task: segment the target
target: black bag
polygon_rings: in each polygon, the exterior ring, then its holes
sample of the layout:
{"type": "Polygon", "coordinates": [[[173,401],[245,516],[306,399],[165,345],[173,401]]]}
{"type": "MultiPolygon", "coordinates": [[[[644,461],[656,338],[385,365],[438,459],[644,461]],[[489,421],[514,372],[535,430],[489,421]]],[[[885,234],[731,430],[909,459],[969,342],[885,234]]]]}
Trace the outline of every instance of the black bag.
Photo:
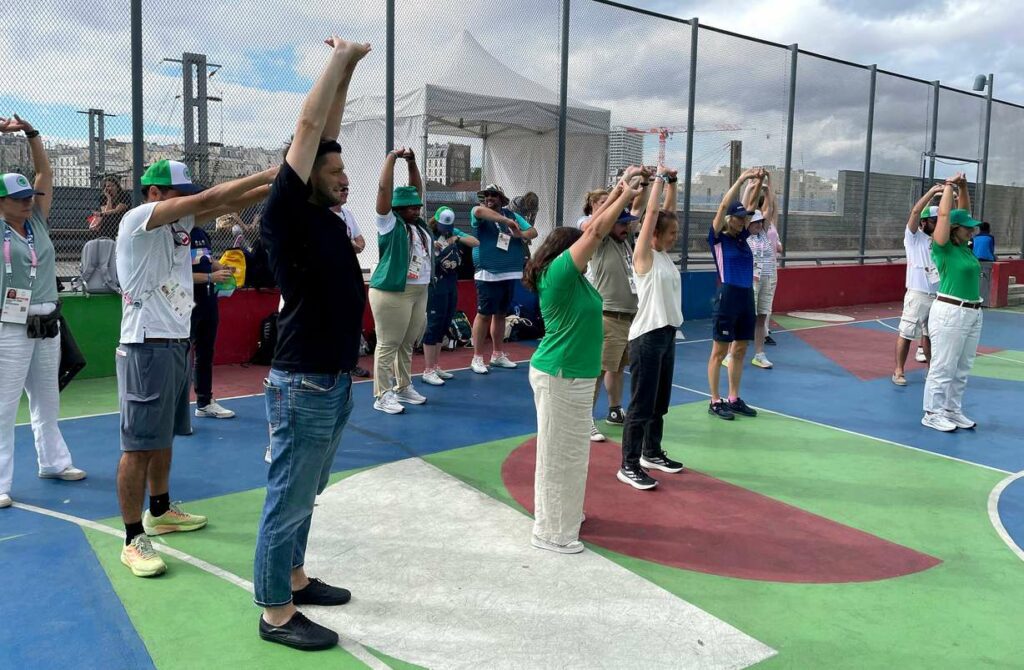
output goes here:
{"type": "Polygon", "coordinates": [[[64,317],[59,317],[61,353],[58,375],[58,387],[61,392],[87,364],[86,360],[80,350],[64,317]]]}
{"type": "Polygon", "coordinates": [[[250,362],[257,365],[270,365],[272,362],[278,338],[278,324],[279,314],[276,312],[271,314],[261,321],[260,328],[260,332],[257,349],[250,362]]]}
{"type": "Polygon", "coordinates": [[[245,286],[255,288],[272,288],[276,287],[276,281],[270,267],[268,252],[261,239],[257,239],[251,247],[245,252],[246,258],[246,269],[245,286]]]}
{"type": "Polygon", "coordinates": [[[457,311],[454,316],[449,327],[448,336],[450,342],[459,347],[464,347],[470,344],[472,336],[472,327],[470,322],[465,313],[461,311],[457,311]]]}

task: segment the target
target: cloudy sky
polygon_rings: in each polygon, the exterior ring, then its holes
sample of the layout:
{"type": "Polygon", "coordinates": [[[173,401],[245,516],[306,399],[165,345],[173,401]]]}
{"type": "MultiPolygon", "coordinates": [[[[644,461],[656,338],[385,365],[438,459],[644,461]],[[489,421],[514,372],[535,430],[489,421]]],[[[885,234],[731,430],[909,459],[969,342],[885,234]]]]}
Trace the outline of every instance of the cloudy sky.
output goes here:
{"type": "MultiPolygon", "coordinates": [[[[289,134],[302,98],[328,55],[318,38],[331,31],[378,45],[356,74],[352,95],[383,94],[384,0],[345,3],[323,0],[143,0],[146,136],[157,141],[181,138],[180,68],[161,59],[198,51],[225,67],[211,79],[210,93],[225,101],[211,106],[211,139],[233,144],[274,147],[289,134]]],[[[995,72],[997,97],[1024,104],[1024,61],[1019,34],[1021,3],[848,0],[790,0],[783,2],[632,0],[630,4],[781,43],[797,43],[810,50],[969,90],[975,73],[995,72]]],[[[54,136],[80,141],[85,137],[85,118],[74,111],[97,106],[120,116],[107,122],[108,136],[128,137],[130,130],[128,0],[34,0],[0,16],[0,58],[10,73],[0,91],[0,112],[21,111],[54,136]]],[[[569,91],[572,98],[611,110],[613,124],[645,127],[686,125],[690,28],[585,0],[573,0],[569,91]]],[[[417,90],[443,69],[448,46],[466,29],[503,64],[550,89],[558,89],[558,3],[554,0],[397,0],[398,92],[417,90]]],[[[724,163],[729,139],[743,140],[745,164],[782,164],[789,62],[786,50],[739,41],[705,30],[699,42],[694,170],[709,171],[724,163]]],[[[839,170],[863,167],[868,89],[867,72],[801,56],[799,60],[794,165],[832,176],[839,170]]],[[[874,168],[881,171],[916,174],[927,143],[930,90],[928,86],[880,75],[876,97],[874,168]]],[[[939,153],[965,157],[978,157],[984,106],[979,98],[944,91],[940,96],[939,153]]],[[[992,178],[1006,184],[1024,174],[1024,111],[997,106],[993,113],[992,178]]],[[[684,134],[677,134],[669,141],[669,162],[683,162],[684,134]]],[[[466,81],[471,89],[500,96],[501,81],[466,81]]],[[[657,142],[649,137],[645,148],[651,161],[657,142]]]]}

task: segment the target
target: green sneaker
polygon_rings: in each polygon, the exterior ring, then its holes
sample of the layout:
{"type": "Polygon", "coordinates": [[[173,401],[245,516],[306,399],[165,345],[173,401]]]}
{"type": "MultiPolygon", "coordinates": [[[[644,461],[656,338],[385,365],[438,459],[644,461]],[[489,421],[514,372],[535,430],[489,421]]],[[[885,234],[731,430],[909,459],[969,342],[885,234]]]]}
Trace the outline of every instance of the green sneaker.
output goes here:
{"type": "Polygon", "coordinates": [[[166,564],[153,548],[150,539],[145,535],[137,535],[131,543],[123,547],[120,559],[123,564],[130,569],[135,576],[142,577],[151,577],[163,574],[166,570],[166,564]]]}
{"type": "Polygon", "coordinates": [[[144,529],[147,535],[151,536],[164,534],[172,532],[181,532],[194,531],[200,529],[206,525],[208,521],[207,517],[188,513],[181,510],[177,503],[171,503],[168,511],[158,517],[154,517],[148,509],[144,513],[142,521],[144,529]]]}

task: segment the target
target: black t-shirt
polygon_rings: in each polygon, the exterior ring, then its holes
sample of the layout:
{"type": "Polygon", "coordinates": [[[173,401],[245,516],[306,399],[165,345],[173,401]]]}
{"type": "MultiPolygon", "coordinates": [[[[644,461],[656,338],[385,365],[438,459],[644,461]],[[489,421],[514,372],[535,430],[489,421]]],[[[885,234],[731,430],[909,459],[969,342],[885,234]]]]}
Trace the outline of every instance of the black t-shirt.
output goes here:
{"type": "MultiPolygon", "coordinates": [[[[196,225],[190,232],[191,244],[192,273],[212,273],[212,245],[206,231],[196,225]]],[[[213,292],[207,284],[194,284],[194,299],[207,297],[213,292]]]]}
{"type": "Polygon", "coordinates": [[[272,187],[261,219],[261,234],[268,251],[270,265],[285,301],[278,323],[278,339],[272,366],[286,372],[335,374],[353,369],[357,365],[365,297],[362,273],[343,220],[328,208],[311,204],[308,200],[312,189],[284,162],[272,187]]]}
{"type": "MultiPolygon", "coordinates": [[[[125,212],[117,213],[110,212],[105,214],[102,218],[98,231],[99,235],[116,239],[121,221],[125,212]]],[[[111,206],[116,207],[119,205],[125,205],[129,210],[132,206],[131,194],[126,191],[122,191],[112,199],[111,206]]],[[[107,199],[104,193],[100,198],[99,209],[107,204],[107,199]]]]}

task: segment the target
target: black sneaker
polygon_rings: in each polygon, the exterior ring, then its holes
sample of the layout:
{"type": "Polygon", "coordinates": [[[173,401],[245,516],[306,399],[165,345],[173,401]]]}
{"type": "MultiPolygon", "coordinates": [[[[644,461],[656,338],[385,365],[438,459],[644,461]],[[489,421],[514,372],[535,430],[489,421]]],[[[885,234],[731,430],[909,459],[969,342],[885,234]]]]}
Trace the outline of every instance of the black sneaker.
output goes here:
{"type": "Polygon", "coordinates": [[[616,425],[624,425],[625,416],[621,406],[615,406],[610,408],[606,419],[606,423],[616,425]]]}
{"type": "Polygon", "coordinates": [[[259,635],[264,640],[280,644],[297,649],[307,651],[325,650],[337,646],[339,639],[338,634],[332,630],[311,621],[300,612],[296,612],[288,622],[281,626],[274,626],[266,622],[261,616],[259,624],[259,635]]]}
{"type": "Polygon", "coordinates": [[[624,467],[618,471],[617,476],[618,480],[640,490],[647,490],[652,489],[657,486],[658,482],[647,474],[641,467],[637,466],[628,468],[624,467]]]}
{"type": "Polygon", "coordinates": [[[726,400],[722,399],[718,401],[710,403],[707,413],[717,416],[722,419],[727,420],[734,420],[735,416],[732,410],[730,409],[729,404],[726,400]]]}
{"type": "Polygon", "coordinates": [[[766,335],[764,342],[766,345],[770,345],[774,346],[778,344],[777,343],[770,335],[766,335]]]}
{"type": "Polygon", "coordinates": [[[664,451],[659,454],[651,456],[642,456],[640,460],[640,464],[643,468],[654,469],[669,473],[676,473],[681,472],[684,468],[683,464],[668,458],[664,451]]]}
{"type": "Polygon", "coordinates": [[[357,366],[352,370],[352,376],[360,378],[369,378],[371,375],[369,371],[361,367],[357,366]]]}
{"type": "Polygon", "coordinates": [[[331,606],[342,605],[350,601],[351,593],[347,589],[331,586],[316,578],[311,578],[309,584],[301,590],[292,592],[293,604],[298,605],[312,605],[331,606]]]}
{"type": "Polygon", "coordinates": [[[743,415],[749,417],[757,417],[757,411],[746,404],[741,398],[737,398],[736,401],[730,401],[728,404],[730,410],[734,413],[743,415]]]}

